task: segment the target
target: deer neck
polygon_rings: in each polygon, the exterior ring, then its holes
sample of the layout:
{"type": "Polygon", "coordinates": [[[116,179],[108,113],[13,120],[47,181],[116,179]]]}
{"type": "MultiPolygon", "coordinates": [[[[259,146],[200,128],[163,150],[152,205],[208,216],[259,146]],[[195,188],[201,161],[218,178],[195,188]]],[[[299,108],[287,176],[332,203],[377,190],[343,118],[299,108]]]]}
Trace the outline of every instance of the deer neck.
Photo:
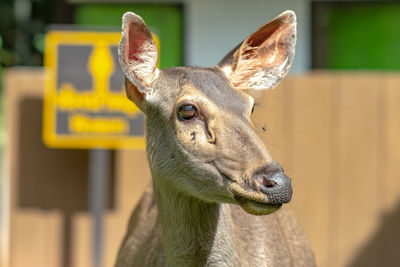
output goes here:
{"type": "Polygon", "coordinates": [[[238,261],[238,257],[236,247],[230,211],[230,207],[226,204],[208,203],[182,193],[155,186],[155,199],[157,204],[159,217],[162,227],[164,244],[166,249],[167,266],[234,266],[238,261]]]}
{"type": "Polygon", "coordinates": [[[168,166],[173,165],[169,161],[174,159],[168,152],[170,149],[167,144],[169,138],[167,130],[161,132],[159,123],[155,124],[156,120],[152,117],[153,113],[149,113],[147,123],[147,154],[153,180],[154,196],[158,211],[158,219],[161,225],[166,256],[167,266],[235,266],[240,262],[238,254],[239,249],[239,244],[235,243],[237,239],[234,233],[234,226],[232,220],[230,206],[226,204],[212,203],[203,201],[199,199],[178,191],[166,181],[181,180],[182,177],[171,177],[179,172],[170,172],[168,166]],[[158,152],[163,150],[163,154],[158,152]]]}

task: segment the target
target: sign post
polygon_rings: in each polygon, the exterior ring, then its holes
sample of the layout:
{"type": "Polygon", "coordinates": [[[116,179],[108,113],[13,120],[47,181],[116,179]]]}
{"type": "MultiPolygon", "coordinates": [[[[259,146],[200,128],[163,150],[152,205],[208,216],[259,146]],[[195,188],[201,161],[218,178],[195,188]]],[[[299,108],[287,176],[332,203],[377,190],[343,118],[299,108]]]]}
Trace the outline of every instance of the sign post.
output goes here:
{"type": "Polygon", "coordinates": [[[103,266],[102,261],[102,255],[103,233],[102,235],[103,227],[103,214],[106,209],[106,207],[108,200],[108,193],[107,186],[109,178],[107,174],[110,174],[110,151],[103,149],[91,149],[89,155],[89,206],[93,216],[92,243],[92,261],[94,267],[99,267],[103,266]]]}
{"type": "MultiPolygon", "coordinates": [[[[90,149],[89,168],[89,205],[93,220],[93,261],[93,266],[98,267],[103,266],[101,261],[103,237],[103,214],[107,205],[107,188],[110,169],[110,149],[125,148],[144,149],[145,145],[144,132],[144,116],[134,104],[127,99],[124,88],[124,75],[119,67],[118,56],[118,43],[121,37],[120,33],[107,32],[55,31],[51,31],[46,35],[45,58],[46,76],[43,119],[43,141],[47,146],[55,148],[73,148],[90,149]]],[[[153,35],[157,45],[159,45],[157,36],[153,35]]]]}

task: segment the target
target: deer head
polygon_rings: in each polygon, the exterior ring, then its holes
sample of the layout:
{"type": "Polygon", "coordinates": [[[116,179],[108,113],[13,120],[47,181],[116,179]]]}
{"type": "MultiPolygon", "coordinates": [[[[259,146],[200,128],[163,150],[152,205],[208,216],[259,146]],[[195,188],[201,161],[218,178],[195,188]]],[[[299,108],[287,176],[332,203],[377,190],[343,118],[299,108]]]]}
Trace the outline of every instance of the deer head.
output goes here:
{"type": "Polygon", "coordinates": [[[155,188],[163,194],[181,194],[208,202],[237,203],[246,211],[253,214],[268,214],[278,209],[282,204],[290,201],[292,193],[290,178],[285,175],[281,167],[272,158],[255,131],[251,119],[251,115],[254,108],[254,100],[251,94],[255,91],[271,89],[286,75],[293,59],[296,34],[295,13],[286,11],[254,32],[222,59],[219,64],[211,68],[183,67],[161,70],[157,68],[158,55],[156,45],[148,28],[142,18],[130,12],[124,14],[122,38],[119,47],[120,63],[126,78],[126,94],[147,116],[147,151],[155,188]]]}

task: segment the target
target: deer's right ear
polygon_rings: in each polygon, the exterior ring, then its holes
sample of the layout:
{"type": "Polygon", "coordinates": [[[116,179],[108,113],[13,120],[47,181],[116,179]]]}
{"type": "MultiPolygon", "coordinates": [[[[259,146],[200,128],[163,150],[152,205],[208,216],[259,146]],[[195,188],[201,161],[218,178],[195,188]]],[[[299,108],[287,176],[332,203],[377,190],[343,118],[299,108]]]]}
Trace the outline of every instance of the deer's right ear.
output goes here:
{"type": "Polygon", "coordinates": [[[126,82],[125,85],[128,98],[134,102],[140,109],[144,110],[144,95],[152,91],[152,85],[157,79],[160,71],[157,69],[158,53],[156,45],[147,26],[141,17],[131,12],[127,12],[123,15],[122,22],[122,37],[119,44],[119,59],[122,70],[126,78],[126,82]]]}

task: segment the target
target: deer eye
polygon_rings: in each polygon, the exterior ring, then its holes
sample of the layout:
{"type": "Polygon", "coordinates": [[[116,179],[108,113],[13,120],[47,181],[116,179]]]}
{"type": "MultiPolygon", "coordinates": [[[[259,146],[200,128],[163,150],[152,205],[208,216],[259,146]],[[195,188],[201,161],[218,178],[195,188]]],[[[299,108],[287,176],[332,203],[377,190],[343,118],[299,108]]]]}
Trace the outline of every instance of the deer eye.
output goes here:
{"type": "Polygon", "coordinates": [[[198,112],[198,111],[195,105],[191,104],[183,104],[178,107],[178,115],[179,119],[184,120],[189,120],[197,116],[198,112]]]}
{"type": "Polygon", "coordinates": [[[252,108],[251,113],[255,112],[254,111],[255,105],[253,105],[252,108]]]}

